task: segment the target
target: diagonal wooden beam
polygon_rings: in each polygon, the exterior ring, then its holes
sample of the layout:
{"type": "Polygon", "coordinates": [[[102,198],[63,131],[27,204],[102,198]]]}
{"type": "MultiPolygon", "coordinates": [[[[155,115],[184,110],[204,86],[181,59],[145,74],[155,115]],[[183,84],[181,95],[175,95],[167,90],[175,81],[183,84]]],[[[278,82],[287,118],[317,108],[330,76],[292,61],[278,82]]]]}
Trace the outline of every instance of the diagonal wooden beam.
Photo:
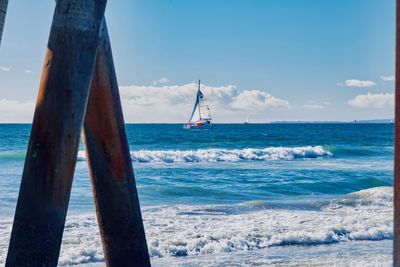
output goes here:
{"type": "Polygon", "coordinates": [[[43,69],[29,143],[26,156],[25,163],[13,226],[6,262],[6,266],[57,266],[75,166],[79,143],[95,61],[97,47],[99,42],[99,34],[107,0],[59,0],[56,5],[43,69]]]}
{"type": "Polygon", "coordinates": [[[8,0],[0,0],[0,43],[1,45],[2,36],[5,20],[7,9],[8,4],[8,0]]]}
{"type": "Polygon", "coordinates": [[[118,85],[106,23],[104,19],[101,32],[95,67],[84,125],[83,138],[86,150],[93,191],[106,265],[111,266],[139,266],[143,267],[150,266],[149,258],[145,235],[130,154],[119,93],[118,85]]]}

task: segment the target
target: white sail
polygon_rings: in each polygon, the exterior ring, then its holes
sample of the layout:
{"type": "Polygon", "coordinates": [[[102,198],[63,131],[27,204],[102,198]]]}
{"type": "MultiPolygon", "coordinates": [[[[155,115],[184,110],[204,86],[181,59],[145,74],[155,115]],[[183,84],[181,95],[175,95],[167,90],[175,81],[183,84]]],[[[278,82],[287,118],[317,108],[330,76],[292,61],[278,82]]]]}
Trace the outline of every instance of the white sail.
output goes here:
{"type": "Polygon", "coordinates": [[[206,99],[203,93],[201,92],[200,87],[200,80],[199,83],[198,90],[197,92],[195,104],[191,115],[189,121],[189,123],[193,123],[202,120],[211,120],[210,108],[209,107],[206,99]]]}
{"type": "Polygon", "coordinates": [[[191,116],[189,120],[189,123],[192,123],[200,120],[199,102],[199,93],[200,91],[198,90],[196,97],[195,105],[194,106],[191,116]]]}
{"type": "Polygon", "coordinates": [[[210,109],[208,105],[207,100],[199,88],[199,109],[200,119],[203,120],[211,120],[211,118],[210,109]]]}

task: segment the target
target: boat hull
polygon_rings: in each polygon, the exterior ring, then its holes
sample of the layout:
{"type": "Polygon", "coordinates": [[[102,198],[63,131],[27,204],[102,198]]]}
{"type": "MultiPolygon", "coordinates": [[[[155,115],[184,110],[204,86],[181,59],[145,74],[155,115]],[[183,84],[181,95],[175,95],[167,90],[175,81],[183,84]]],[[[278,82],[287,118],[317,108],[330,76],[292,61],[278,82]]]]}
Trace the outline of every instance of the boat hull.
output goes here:
{"type": "Polygon", "coordinates": [[[198,130],[206,129],[210,129],[214,127],[215,125],[210,122],[212,121],[197,121],[199,122],[189,123],[184,125],[183,128],[186,129],[200,129],[198,130]]]}

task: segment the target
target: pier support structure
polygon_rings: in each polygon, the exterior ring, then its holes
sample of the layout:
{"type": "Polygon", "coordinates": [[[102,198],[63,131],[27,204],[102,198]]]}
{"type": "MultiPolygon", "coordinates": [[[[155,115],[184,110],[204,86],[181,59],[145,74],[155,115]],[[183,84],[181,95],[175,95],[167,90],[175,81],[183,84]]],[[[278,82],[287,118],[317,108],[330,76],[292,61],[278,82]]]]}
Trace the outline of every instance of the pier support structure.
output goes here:
{"type": "Polygon", "coordinates": [[[393,266],[400,267],[400,0],[396,0],[396,47],[395,80],[395,128],[394,145],[395,149],[394,164],[394,233],[393,256],[393,266]]]}
{"type": "Polygon", "coordinates": [[[140,209],[129,152],[118,89],[104,13],[107,0],[57,0],[45,58],[29,143],[28,146],[6,262],[6,266],[57,266],[76,162],[82,126],[85,120],[84,135],[104,253],[107,266],[150,266],[149,258],[140,209]]]}
{"type": "Polygon", "coordinates": [[[86,150],[94,197],[105,259],[107,266],[150,266],[148,251],[132,166],[119,92],[118,85],[106,23],[105,19],[101,32],[96,61],[84,125],[83,138],[86,150]]]}
{"type": "Polygon", "coordinates": [[[5,19],[7,10],[8,2],[8,0],[0,0],[0,45],[1,43],[3,30],[4,28],[5,19]]]}
{"type": "Polygon", "coordinates": [[[82,126],[86,108],[99,38],[99,33],[105,10],[106,0],[98,1],[61,0],[57,1],[44,62],[30,138],[27,151],[7,258],[5,266],[53,266],[57,265],[73,178],[82,126]]]}

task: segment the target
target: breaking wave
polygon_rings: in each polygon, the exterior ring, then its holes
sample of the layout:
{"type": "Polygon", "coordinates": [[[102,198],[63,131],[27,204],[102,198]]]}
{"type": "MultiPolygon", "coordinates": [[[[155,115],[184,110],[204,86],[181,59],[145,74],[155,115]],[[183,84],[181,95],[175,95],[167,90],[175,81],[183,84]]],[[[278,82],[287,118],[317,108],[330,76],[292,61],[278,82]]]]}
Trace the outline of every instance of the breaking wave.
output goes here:
{"type": "MultiPolygon", "coordinates": [[[[332,153],[321,146],[305,146],[301,147],[272,147],[261,149],[252,148],[240,149],[209,149],[187,150],[145,150],[131,151],[131,157],[133,162],[142,163],[168,163],[201,162],[224,162],[247,161],[289,160],[308,158],[328,157],[332,156],[332,153]]],[[[0,151],[0,160],[23,160],[25,157],[26,151],[0,151]]],[[[85,161],[86,159],[85,151],[78,151],[78,161],[85,161]]]]}
{"type": "MultiPolygon", "coordinates": [[[[392,187],[377,187],[350,194],[330,202],[315,202],[314,209],[266,208],[254,203],[247,203],[225,206],[199,205],[193,206],[181,205],[143,208],[143,215],[150,256],[154,258],[193,256],[196,255],[216,255],[222,252],[234,252],[267,249],[272,247],[298,245],[306,246],[336,243],[340,242],[385,240],[393,238],[393,213],[392,209],[393,191],[392,187]]],[[[87,263],[100,262],[104,260],[95,214],[88,213],[68,216],[65,229],[59,265],[63,266],[87,263]]],[[[0,263],[4,263],[11,226],[12,218],[1,218],[0,223],[0,263]]]]}
{"type": "MultiPolygon", "coordinates": [[[[131,151],[131,157],[133,162],[142,163],[163,163],[208,162],[225,162],[248,161],[290,160],[309,158],[328,157],[332,156],[332,153],[326,150],[321,146],[305,146],[303,147],[272,147],[261,149],[250,148],[242,149],[210,149],[188,150],[147,150],[131,151]]],[[[84,151],[80,151],[78,157],[79,160],[85,160],[85,155],[84,151]]]]}
{"type": "Polygon", "coordinates": [[[333,155],[320,146],[307,146],[305,147],[296,147],[292,148],[284,147],[273,147],[261,149],[248,148],[246,149],[210,149],[188,150],[175,150],[177,151],[169,150],[143,150],[131,152],[132,160],[136,162],[146,163],[151,162],[178,163],[187,162],[216,162],[247,161],[287,160],[290,160],[304,158],[308,158],[327,157],[333,155]]]}
{"type": "Polygon", "coordinates": [[[184,256],[255,250],[278,246],[284,246],[299,245],[306,246],[356,241],[371,241],[393,239],[392,187],[378,187],[347,195],[341,199],[335,200],[330,203],[315,203],[317,210],[256,208],[252,205],[244,204],[248,209],[241,209],[237,206],[232,207],[214,206],[183,206],[167,207],[151,213],[144,213],[147,218],[146,229],[148,234],[150,252],[153,257],[184,256]],[[165,227],[159,228],[159,224],[165,227]]]}

